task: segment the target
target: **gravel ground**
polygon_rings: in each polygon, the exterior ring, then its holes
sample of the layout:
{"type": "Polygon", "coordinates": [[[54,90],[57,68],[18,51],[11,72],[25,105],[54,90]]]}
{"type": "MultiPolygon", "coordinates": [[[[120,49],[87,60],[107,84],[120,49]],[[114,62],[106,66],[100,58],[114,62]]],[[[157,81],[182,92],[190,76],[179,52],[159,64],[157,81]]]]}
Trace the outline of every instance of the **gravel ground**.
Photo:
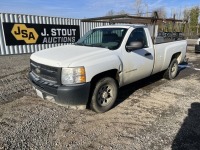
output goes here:
{"type": "Polygon", "coordinates": [[[17,99],[18,98],[24,96],[31,96],[35,95],[35,94],[30,85],[27,81],[27,75],[29,68],[29,61],[30,55],[20,55],[22,56],[16,55],[12,55],[14,56],[0,56],[0,67],[1,71],[0,78],[0,105],[17,99]]]}
{"type": "Polygon", "coordinates": [[[0,149],[70,149],[74,150],[79,149],[115,149],[146,150],[153,149],[157,150],[180,149],[199,149],[200,145],[200,87],[200,55],[196,55],[192,53],[188,53],[189,61],[188,65],[181,65],[179,74],[175,80],[169,81],[161,78],[160,74],[155,75],[140,81],[121,88],[115,107],[111,110],[102,114],[97,114],[89,110],[74,110],[59,106],[36,97],[35,94],[27,80],[27,75],[29,63],[29,55],[13,56],[0,57],[0,66],[1,70],[0,81],[0,149]]]}

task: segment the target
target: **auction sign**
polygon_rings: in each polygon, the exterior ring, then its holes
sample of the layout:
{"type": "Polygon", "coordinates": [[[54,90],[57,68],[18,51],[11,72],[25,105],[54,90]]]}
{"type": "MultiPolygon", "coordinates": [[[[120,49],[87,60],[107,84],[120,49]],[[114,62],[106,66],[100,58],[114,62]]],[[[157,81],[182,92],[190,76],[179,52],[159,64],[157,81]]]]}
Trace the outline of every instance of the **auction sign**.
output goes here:
{"type": "Polygon", "coordinates": [[[38,44],[48,44],[67,43],[73,43],[77,41],[80,37],[80,30],[78,25],[61,25],[39,24],[19,23],[7,23],[3,23],[5,38],[7,47],[8,46],[15,45],[19,45],[38,44]]]}

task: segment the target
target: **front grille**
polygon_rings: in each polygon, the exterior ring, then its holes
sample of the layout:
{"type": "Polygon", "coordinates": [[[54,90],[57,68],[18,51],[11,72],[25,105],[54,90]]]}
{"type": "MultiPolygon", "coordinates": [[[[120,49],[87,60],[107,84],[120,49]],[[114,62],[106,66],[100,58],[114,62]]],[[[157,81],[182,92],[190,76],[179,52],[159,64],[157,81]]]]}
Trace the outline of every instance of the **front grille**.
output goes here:
{"type": "Polygon", "coordinates": [[[53,67],[37,63],[31,60],[30,63],[31,73],[32,71],[34,75],[41,80],[46,81],[44,82],[49,82],[53,84],[60,84],[61,68],[55,67],[53,67]]]}

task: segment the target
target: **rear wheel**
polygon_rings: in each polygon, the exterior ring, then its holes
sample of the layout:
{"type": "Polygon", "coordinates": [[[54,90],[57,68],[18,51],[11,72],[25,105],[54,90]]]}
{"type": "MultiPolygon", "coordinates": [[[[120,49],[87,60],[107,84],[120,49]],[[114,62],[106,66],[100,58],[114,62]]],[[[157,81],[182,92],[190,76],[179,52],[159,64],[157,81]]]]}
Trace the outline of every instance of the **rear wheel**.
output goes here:
{"type": "Polygon", "coordinates": [[[94,89],[94,91],[91,99],[90,108],[96,112],[101,113],[108,111],[113,105],[117,97],[118,89],[117,83],[116,82],[113,78],[107,77],[100,79],[97,83],[94,89]]]}
{"type": "Polygon", "coordinates": [[[170,80],[175,78],[178,72],[178,62],[176,58],[172,59],[172,60],[168,68],[165,72],[164,74],[164,78],[169,79],[170,80]]]}

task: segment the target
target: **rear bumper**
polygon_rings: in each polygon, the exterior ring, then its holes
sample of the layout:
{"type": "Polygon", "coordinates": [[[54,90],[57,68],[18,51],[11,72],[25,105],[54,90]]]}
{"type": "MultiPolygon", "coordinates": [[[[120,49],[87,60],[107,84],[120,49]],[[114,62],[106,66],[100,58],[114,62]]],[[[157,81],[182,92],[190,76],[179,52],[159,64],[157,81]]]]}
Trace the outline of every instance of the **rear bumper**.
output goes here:
{"type": "Polygon", "coordinates": [[[200,53],[200,45],[195,45],[195,53],[200,53]]]}
{"type": "Polygon", "coordinates": [[[80,106],[87,105],[87,104],[89,97],[90,87],[90,83],[78,84],[67,86],[62,85],[55,87],[50,86],[37,80],[30,72],[29,74],[29,79],[34,87],[36,89],[40,91],[43,99],[47,99],[50,97],[54,99],[53,102],[63,105],[80,106]]]}

